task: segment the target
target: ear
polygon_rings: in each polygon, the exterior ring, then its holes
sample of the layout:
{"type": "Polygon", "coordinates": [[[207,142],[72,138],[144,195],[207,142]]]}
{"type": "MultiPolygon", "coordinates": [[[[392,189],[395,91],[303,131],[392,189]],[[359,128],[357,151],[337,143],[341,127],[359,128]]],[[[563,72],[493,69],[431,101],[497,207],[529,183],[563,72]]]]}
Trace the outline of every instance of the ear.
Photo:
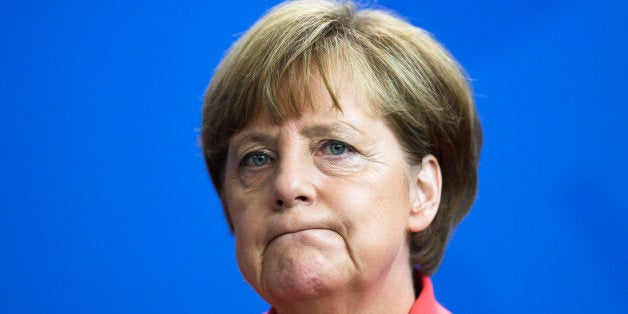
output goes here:
{"type": "Polygon", "coordinates": [[[439,207],[441,195],[442,179],[440,167],[437,158],[430,154],[423,158],[420,165],[413,166],[410,175],[411,180],[410,185],[411,204],[412,206],[408,222],[408,230],[415,233],[426,229],[436,216],[439,207]]]}

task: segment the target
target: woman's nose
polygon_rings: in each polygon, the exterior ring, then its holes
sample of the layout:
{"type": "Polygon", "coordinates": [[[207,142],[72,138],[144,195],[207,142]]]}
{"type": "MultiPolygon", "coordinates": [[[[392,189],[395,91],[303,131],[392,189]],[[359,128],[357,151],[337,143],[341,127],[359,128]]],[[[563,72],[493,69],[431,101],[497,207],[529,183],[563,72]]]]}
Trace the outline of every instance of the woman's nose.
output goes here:
{"type": "Polygon", "coordinates": [[[315,175],[313,171],[314,166],[311,159],[306,157],[300,156],[295,154],[279,160],[279,163],[273,184],[272,207],[279,210],[286,209],[298,206],[310,206],[314,201],[316,196],[313,182],[315,175]]]}

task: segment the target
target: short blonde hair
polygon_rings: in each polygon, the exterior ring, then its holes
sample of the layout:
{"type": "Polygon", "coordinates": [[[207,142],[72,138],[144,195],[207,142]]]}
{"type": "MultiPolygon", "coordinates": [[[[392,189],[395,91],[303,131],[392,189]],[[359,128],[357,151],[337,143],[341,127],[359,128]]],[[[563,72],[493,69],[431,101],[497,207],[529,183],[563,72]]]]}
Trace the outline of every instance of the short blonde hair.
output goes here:
{"type": "MultiPolygon", "coordinates": [[[[278,123],[292,117],[299,117],[305,106],[311,105],[309,88],[311,80],[321,77],[337,107],[341,110],[335,96],[343,79],[349,76],[360,93],[366,96],[372,109],[383,117],[401,142],[410,163],[420,163],[424,155],[433,154],[438,160],[443,174],[443,189],[439,210],[434,220],[426,230],[411,235],[412,263],[419,266],[427,275],[433,273],[441,262],[446,244],[453,230],[466,214],[474,201],[477,188],[477,174],[482,134],[470,88],[460,67],[447,51],[426,32],[383,10],[357,10],[355,5],[348,1],[322,1],[303,0],[286,2],[274,8],[262,18],[232,46],[218,67],[207,89],[203,107],[201,141],[206,162],[213,183],[222,200],[223,184],[228,146],[231,137],[262,114],[278,123]]],[[[223,201],[223,209],[231,228],[231,222],[223,201]]]]}

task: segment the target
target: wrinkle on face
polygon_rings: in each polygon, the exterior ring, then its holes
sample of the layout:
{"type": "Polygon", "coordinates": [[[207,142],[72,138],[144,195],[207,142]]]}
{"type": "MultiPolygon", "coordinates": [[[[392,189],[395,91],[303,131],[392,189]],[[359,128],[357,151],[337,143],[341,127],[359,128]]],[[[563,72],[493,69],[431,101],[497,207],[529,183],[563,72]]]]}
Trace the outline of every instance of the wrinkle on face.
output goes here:
{"type": "Polygon", "coordinates": [[[409,265],[407,231],[409,183],[404,153],[396,137],[384,121],[351,93],[339,93],[339,100],[344,106],[342,111],[336,110],[328,99],[322,96],[314,98],[313,109],[281,123],[272,123],[262,117],[232,137],[230,142],[225,183],[225,194],[234,226],[238,262],[244,276],[263,297],[270,300],[302,293],[312,298],[318,293],[356,289],[378,280],[382,273],[407,271],[407,269],[387,269],[393,265],[409,265]],[[277,190],[277,180],[301,180],[312,199],[306,204],[296,202],[294,206],[277,207],[274,198],[299,196],[285,194],[288,190],[277,190]],[[267,152],[274,162],[258,167],[243,167],[241,159],[252,151],[267,152]],[[338,155],[331,154],[326,149],[329,140],[345,142],[353,149],[338,155]],[[322,230],[276,237],[279,231],[301,225],[322,230]]]}

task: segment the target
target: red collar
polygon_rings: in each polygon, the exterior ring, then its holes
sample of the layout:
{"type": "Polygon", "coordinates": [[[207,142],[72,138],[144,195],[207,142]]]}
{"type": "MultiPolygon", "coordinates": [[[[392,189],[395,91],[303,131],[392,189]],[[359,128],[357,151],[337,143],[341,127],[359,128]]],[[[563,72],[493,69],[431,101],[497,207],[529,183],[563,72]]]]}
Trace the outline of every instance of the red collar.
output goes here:
{"type": "Polygon", "coordinates": [[[438,303],[438,302],[435,298],[434,293],[433,286],[430,278],[418,270],[415,270],[414,276],[416,280],[420,280],[421,286],[422,288],[419,295],[417,299],[411,308],[408,314],[444,314],[451,313],[438,303]]]}

